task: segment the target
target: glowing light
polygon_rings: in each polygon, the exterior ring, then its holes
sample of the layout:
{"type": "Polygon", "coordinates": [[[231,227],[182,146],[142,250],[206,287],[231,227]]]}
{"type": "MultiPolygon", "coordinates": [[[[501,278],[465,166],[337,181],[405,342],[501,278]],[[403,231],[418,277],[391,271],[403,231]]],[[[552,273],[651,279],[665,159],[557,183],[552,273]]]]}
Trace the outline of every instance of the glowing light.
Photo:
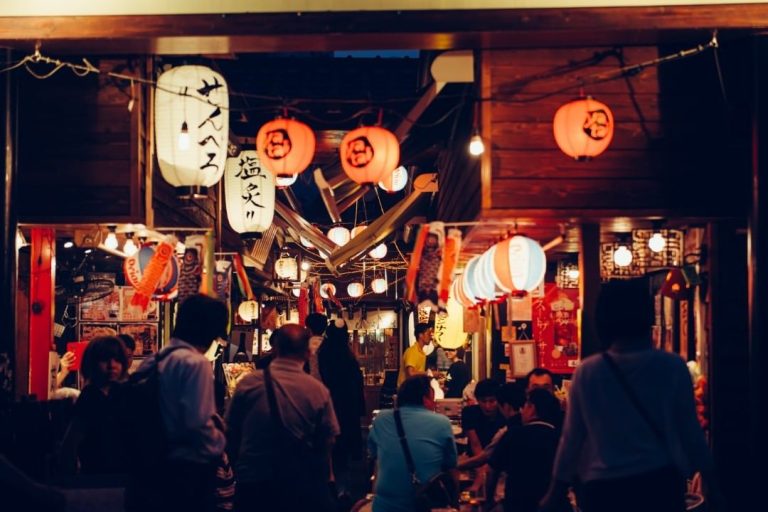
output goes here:
{"type": "Polygon", "coordinates": [[[632,254],[629,250],[626,245],[621,245],[614,251],[613,258],[614,262],[617,266],[621,267],[625,267],[631,264],[633,259],[632,254]]]}
{"type": "Polygon", "coordinates": [[[483,140],[479,134],[475,134],[470,140],[469,147],[469,153],[473,156],[479,156],[483,154],[485,150],[485,146],[483,140]]]}
{"type": "Polygon", "coordinates": [[[368,253],[371,258],[376,259],[381,259],[386,256],[388,251],[387,246],[384,242],[376,247],[368,253]]]}
{"type": "Polygon", "coordinates": [[[659,232],[655,232],[648,241],[648,245],[651,250],[657,253],[662,252],[666,245],[666,240],[663,235],[659,232]]]}

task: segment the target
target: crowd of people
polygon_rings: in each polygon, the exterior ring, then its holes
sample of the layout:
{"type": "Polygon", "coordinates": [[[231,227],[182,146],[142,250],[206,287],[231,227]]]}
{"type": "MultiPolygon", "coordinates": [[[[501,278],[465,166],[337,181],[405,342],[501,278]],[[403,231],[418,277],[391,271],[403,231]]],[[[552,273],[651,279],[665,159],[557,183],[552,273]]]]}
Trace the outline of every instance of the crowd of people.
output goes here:
{"type": "MultiPolygon", "coordinates": [[[[203,355],[213,340],[227,335],[228,311],[222,302],[197,294],[180,304],[170,343],[154,357],[148,358],[129,379],[130,340],[106,336],[92,340],[83,354],[81,368],[85,383],[60,452],[61,468],[84,474],[127,474],[126,510],[245,511],[339,510],[339,498],[349,494],[350,461],[362,458],[363,440],[359,419],[366,413],[361,370],[351,350],[346,324],[318,314],[309,314],[304,325],[286,324],[274,331],[270,340],[274,353],[240,381],[222,417],[215,404],[212,365],[203,355]],[[125,395],[138,376],[154,376],[163,449],[151,466],[131,463],[136,458],[125,423],[125,395]]],[[[507,512],[564,512],[573,510],[574,502],[585,512],[657,510],[683,512],[686,477],[699,470],[718,500],[712,461],[695,414],[692,387],[685,363],[678,356],[653,349],[650,341],[651,307],[647,291],[634,281],[607,284],[598,303],[599,332],[607,350],[584,360],[574,373],[568,403],[556,398],[553,374],[539,367],[523,381],[500,384],[487,378],[474,386],[474,404],[462,408],[461,425],[467,440],[466,453],[459,457],[450,418],[435,412],[435,380],[428,374],[425,347],[432,342],[432,327],[415,325],[416,342],[403,354],[395,409],[382,410],[373,421],[367,439],[368,454],[374,462],[373,512],[419,512],[415,504],[423,486],[440,475],[474,468],[478,476],[467,488],[485,497],[486,510],[497,506],[507,512]],[[506,475],[503,501],[494,504],[496,484],[500,474],[506,475]]],[[[456,369],[446,385],[446,397],[460,396],[469,378],[469,370],[452,350],[444,351],[448,371],[456,369]]]]}

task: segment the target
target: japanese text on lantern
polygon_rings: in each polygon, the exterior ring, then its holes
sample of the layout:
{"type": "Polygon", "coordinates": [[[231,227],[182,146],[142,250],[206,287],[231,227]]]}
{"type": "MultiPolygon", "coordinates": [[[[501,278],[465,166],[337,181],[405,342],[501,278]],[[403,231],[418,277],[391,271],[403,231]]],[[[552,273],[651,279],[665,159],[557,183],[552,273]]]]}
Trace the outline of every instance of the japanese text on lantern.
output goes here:
{"type": "MultiPolygon", "coordinates": [[[[205,78],[201,78],[202,85],[196,91],[213,109],[209,114],[198,126],[204,135],[207,129],[211,129],[218,133],[222,130],[223,124],[216,125],[215,120],[223,114],[220,106],[211,101],[210,97],[212,93],[224,86],[219,82],[218,77],[213,76],[209,83],[205,78]]],[[[216,163],[218,153],[221,149],[215,137],[211,135],[207,135],[198,141],[198,145],[207,149],[206,156],[209,159],[200,166],[201,171],[211,168],[218,173],[219,167],[216,163]],[[209,143],[212,143],[217,149],[210,149],[209,143]]]]}
{"type": "Polygon", "coordinates": [[[260,188],[260,181],[267,178],[260,166],[257,158],[245,155],[241,157],[238,163],[238,170],[235,176],[241,180],[242,188],[241,186],[242,193],[241,197],[244,202],[245,217],[252,220],[256,212],[255,208],[265,208],[257,199],[261,195],[260,188]]]}

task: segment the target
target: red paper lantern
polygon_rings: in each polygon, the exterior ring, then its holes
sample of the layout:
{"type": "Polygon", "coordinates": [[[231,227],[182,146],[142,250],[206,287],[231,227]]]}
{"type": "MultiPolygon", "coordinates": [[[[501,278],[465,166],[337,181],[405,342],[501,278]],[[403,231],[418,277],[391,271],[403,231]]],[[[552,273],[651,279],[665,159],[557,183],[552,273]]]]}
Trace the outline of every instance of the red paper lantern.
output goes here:
{"type": "Polygon", "coordinates": [[[278,177],[287,177],[301,173],[308,167],[312,160],[315,150],[315,136],[310,127],[303,123],[293,119],[279,118],[264,124],[258,132],[256,139],[257,150],[261,164],[278,177]]]}
{"type": "Polygon", "coordinates": [[[359,184],[371,183],[376,184],[391,173],[399,164],[399,144],[394,134],[388,130],[378,127],[361,127],[347,133],[342,140],[340,148],[341,164],[348,177],[359,184]]]}
{"type": "Polygon", "coordinates": [[[556,112],[553,123],[553,130],[556,143],[565,154],[578,160],[587,160],[597,156],[606,150],[611,142],[614,130],[614,120],[611,110],[604,104],[589,97],[572,101],[560,107],[556,112]]]}

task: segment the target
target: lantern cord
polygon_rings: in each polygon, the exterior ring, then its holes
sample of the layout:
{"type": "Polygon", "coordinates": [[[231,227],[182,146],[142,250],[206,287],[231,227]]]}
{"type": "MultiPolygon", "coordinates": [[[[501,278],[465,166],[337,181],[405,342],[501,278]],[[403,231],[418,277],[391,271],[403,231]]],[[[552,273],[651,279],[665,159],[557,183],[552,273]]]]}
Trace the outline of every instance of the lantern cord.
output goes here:
{"type": "MultiPolygon", "coordinates": [[[[721,67],[719,56],[719,45],[716,44],[713,50],[713,55],[720,88],[726,111],[728,112],[731,110],[725,86],[725,83],[721,67]]],[[[716,30],[712,38],[717,42],[717,32],[716,30]]]]}
{"type": "MultiPolygon", "coordinates": [[[[650,141],[654,140],[647,126],[647,123],[641,107],[637,99],[637,94],[630,75],[626,74],[623,76],[629,93],[629,97],[632,103],[634,109],[638,117],[642,131],[645,136],[646,140],[650,141]]],[[[626,66],[623,52],[617,52],[617,58],[622,68],[626,66]]]]}
{"type": "MultiPolygon", "coordinates": [[[[409,264],[409,262],[403,254],[400,249],[398,245],[396,239],[393,243],[399,255],[407,267],[409,264]]],[[[380,209],[382,214],[386,213],[385,212],[378,189],[378,187],[374,187],[375,194],[377,198],[380,209]]]]}

